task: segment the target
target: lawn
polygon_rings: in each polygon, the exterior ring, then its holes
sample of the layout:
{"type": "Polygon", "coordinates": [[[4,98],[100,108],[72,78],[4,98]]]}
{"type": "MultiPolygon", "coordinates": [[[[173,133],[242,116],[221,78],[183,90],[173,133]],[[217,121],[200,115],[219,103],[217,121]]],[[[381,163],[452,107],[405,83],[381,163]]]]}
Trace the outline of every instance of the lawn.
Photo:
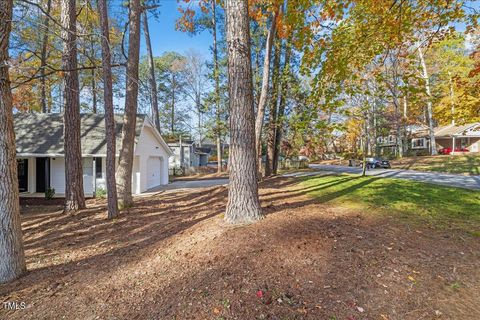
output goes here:
{"type": "Polygon", "coordinates": [[[475,155],[443,155],[419,157],[408,157],[397,160],[392,160],[392,167],[395,168],[423,171],[442,172],[447,173],[471,175],[480,175],[480,155],[475,155]]]}
{"type": "Polygon", "coordinates": [[[445,228],[459,228],[480,237],[480,192],[471,190],[441,186],[408,180],[399,179],[368,177],[360,177],[356,175],[345,175],[338,176],[326,176],[306,178],[302,185],[310,191],[307,192],[321,202],[331,202],[367,209],[375,214],[382,212],[396,215],[413,222],[429,223],[433,225],[445,228]]]}
{"type": "Polygon", "coordinates": [[[28,273],[18,280],[0,286],[0,302],[25,302],[27,309],[9,310],[0,308],[0,319],[204,319],[223,320],[246,319],[350,319],[412,320],[421,319],[474,319],[480,312],[480,241],[472,234],[478,223],[478,193],[406,181],[335,175],[306,179],[279,177],[261,181],[260,196],[265,218],[253,224],[241,226],[226,225],[222,220],[228,190],[223,186],[202,189],[170,190],[137,198],[134,206],[113,221],[106,220],[105,200],[88,199],[88,208],[75,215],[63,215],[60,206],[22,206],[22,222],[28,273]]]}

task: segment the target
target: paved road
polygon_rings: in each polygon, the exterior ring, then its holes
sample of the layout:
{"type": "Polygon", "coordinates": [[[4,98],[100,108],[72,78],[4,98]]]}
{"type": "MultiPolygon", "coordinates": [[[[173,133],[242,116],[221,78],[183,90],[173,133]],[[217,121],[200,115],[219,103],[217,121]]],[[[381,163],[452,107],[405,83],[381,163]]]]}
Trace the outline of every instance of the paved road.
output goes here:
{"type": "MultiPolygon", "coordinates": [[[[368,176],[386,177],[406,179],[435,184],[471,189],[480,190],[480,176],[467,176],[448,174],[428,172],[423,172],[410,170],[396,169],[372,169],[366,171],[368,176]]],[[[345,173],[361,173],[363,168],[332,165],[310,164],[310,168],[317,170],[345,173]]]]}

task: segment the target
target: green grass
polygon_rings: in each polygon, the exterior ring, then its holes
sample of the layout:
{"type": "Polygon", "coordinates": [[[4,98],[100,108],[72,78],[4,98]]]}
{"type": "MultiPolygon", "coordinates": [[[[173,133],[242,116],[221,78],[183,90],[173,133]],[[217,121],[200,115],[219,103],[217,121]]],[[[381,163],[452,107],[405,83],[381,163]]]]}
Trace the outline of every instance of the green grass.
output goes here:
{"type": "Polygon", "coordinates": [[[451,155],[449,156],[417,157],[418,158],[406,158],[392,161],[393,168],[398,168],[422,171],[440,172],[457,174],[474,175],[480,175],[480,155],[451,155]]]}
{"type": "Polygon", "coordinates": [[[370,212],[376,214],[391,214],[411,222],[428,223],[435,227],[460,229],[476,236],[480,236],[480,192],[458,188],[441,186],[408,180],[387,178],[365,177],[344,174],[305,178],[301,183],[308,194],[316,198],[321,202],[326,202],[340,204],[344,206],[366,209],[370,212]]]}

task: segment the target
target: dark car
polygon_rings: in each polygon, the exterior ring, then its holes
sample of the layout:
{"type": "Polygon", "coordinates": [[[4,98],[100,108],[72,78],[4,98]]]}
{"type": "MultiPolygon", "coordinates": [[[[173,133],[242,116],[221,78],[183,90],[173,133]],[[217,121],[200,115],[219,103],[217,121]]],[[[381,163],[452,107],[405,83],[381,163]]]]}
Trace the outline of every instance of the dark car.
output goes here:
{"type": "Polygon", "coordinates": [[[378,158],[366,158],[366,165],[368,169],[383,168],[387,169],[391,168],[391,166],[388,160],[386,160],[378,158]]]}

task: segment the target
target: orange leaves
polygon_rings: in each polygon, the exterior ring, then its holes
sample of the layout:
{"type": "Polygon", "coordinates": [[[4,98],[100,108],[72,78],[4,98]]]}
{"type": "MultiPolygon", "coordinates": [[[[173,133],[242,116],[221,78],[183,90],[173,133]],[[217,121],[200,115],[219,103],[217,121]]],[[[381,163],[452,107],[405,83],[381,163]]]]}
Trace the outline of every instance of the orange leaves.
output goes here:
{"type": "MultiPolygon", "coordinates": [[[[185,9],[181,7],[178,7],[178,11],[181,13],[181,17],[176,21],[176,29],[179,30],[186,32],[192,32],[194,29],[194,21],[195,11],[188,8],[185,9]]],[[[183,0],[188,3],[190,1],[188,0],[183,0]]]]}

